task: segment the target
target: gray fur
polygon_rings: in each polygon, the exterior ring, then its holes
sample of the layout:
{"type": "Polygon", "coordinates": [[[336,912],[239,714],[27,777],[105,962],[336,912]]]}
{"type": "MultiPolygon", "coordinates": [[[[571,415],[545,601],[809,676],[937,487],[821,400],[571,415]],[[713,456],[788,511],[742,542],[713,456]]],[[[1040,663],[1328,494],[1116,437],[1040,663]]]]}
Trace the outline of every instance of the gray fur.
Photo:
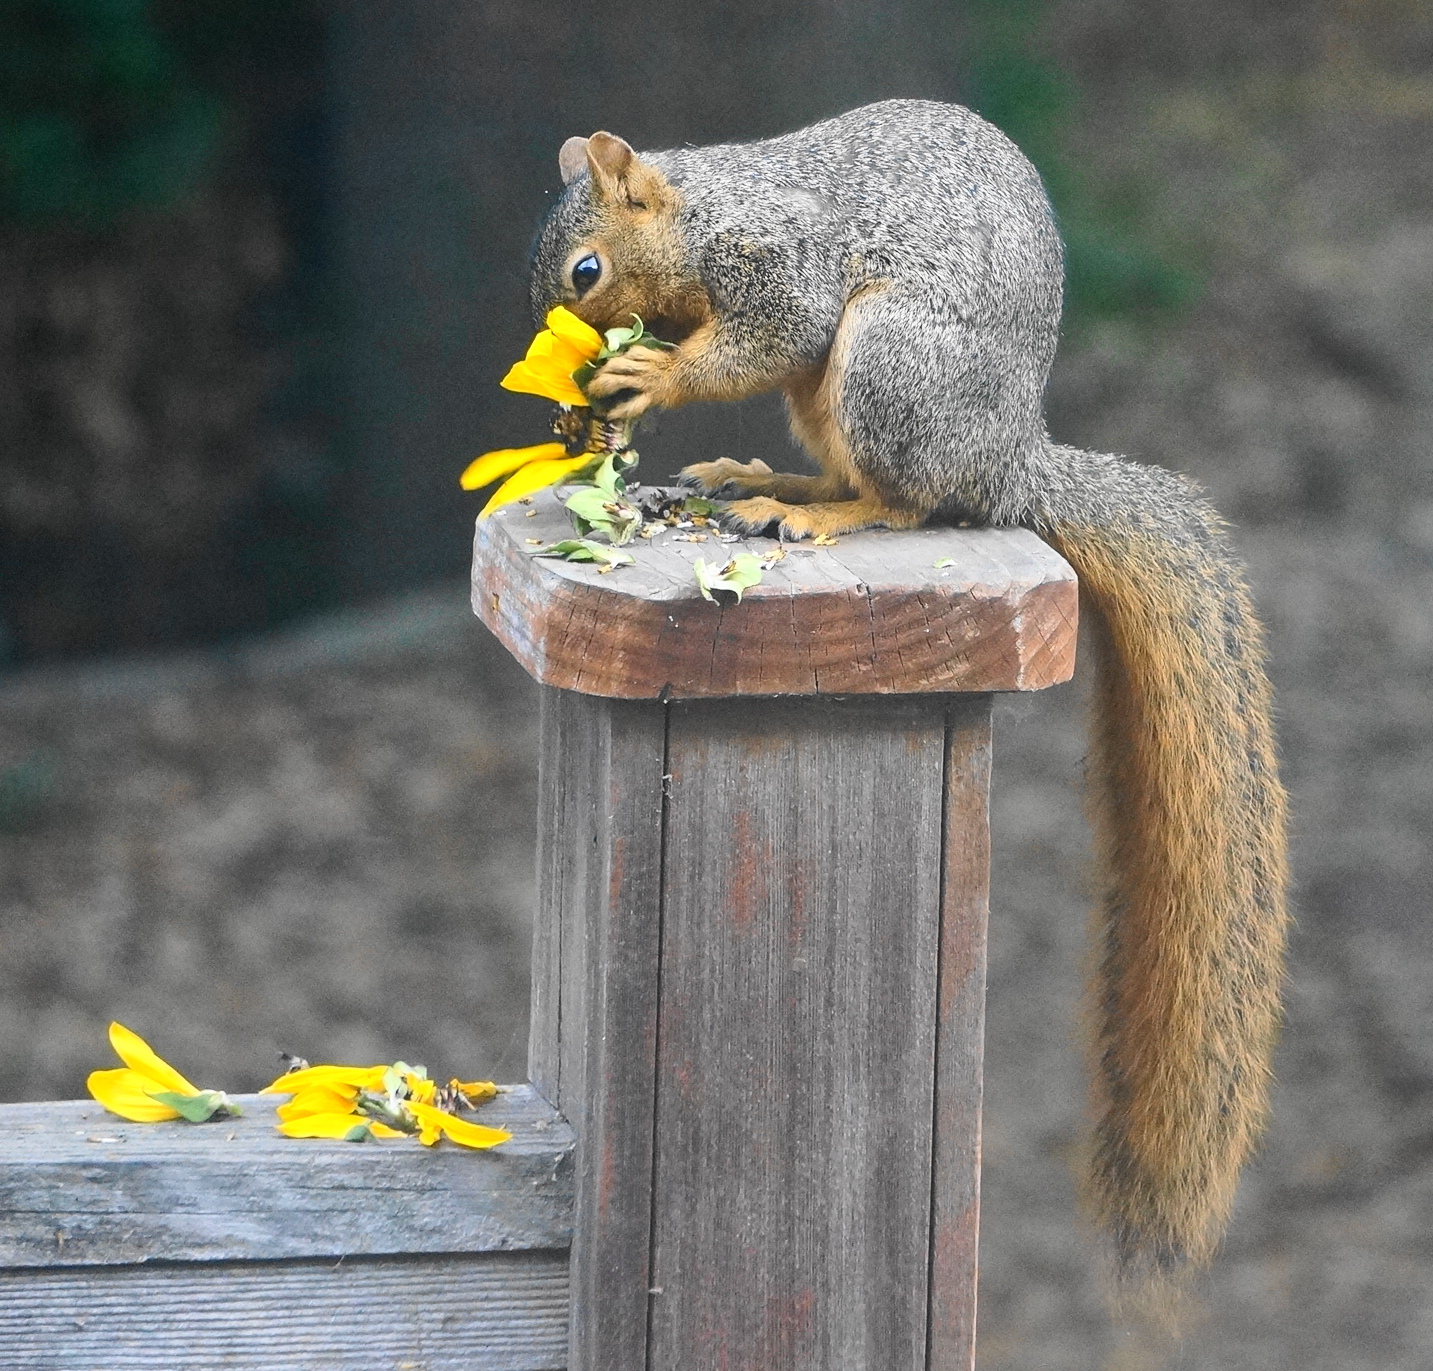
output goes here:
{"type": "MultiPolygon", "coordinates": [[[[869,342],[857,351],[843,395],[842,418],[858,462],[880,489],[901,502],[998,523],[1025,522],[1032,505],[1035,467],[1046,442],[1040,407],[1056,343],[1061,302],[1062,248],[1040,177],[1022,153],[999,131],[962,106],[898,99],[872,105],[784,136],[758,142],[642,153],[682,194],[679,238],[693,251],[692,270],[706,287],[740,351],[761,361],[762,376],[753,388],[770,389],[827,355],[848,302],[864,292],[883,291],[878,303],[864,305],[859,329],[869,342]],[[903,395],[921,397],[909,429],[893,421],[903,395]]],[[[579,175],[552,211],[535,248],[532,267],[533,307],[539,318],[563,292],[562,270],[572,246],[595,228],[588,177],[579,175]]]]}

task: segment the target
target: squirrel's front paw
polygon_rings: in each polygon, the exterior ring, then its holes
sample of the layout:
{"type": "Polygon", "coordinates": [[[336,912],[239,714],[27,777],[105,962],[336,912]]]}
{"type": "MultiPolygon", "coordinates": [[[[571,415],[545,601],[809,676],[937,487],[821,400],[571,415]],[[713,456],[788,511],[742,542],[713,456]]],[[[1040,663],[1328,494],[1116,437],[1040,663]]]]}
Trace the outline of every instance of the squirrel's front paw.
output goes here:
{"type": "Polygon", "coordinates": [[[599,402],[606,417],[616,420],[634,420],[653,406],[662,406],[670,402],[670,370],[674,354],[671,350],[650,348],[637,345],[603,363],[587,382],[585,390],[589,398],[599,402]]]}
{"type": "Polygon", "coordinates": [[[744,464],[729,458],[722,458],[712,461],[693,464],[682,469],[678,476],[679,485],[701,491],[705,494],[726,497],[748,493],[754,488],[760,488],[773,473],[771,468],[759,458],[744,464]]]}

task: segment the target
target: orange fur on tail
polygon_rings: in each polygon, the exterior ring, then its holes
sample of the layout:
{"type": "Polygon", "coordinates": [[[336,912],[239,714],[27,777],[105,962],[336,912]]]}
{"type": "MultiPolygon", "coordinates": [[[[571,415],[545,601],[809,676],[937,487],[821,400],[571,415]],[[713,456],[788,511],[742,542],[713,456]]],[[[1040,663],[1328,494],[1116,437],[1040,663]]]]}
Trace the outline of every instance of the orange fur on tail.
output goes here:
{"type": "MultiPolygon", "coordinates": [[[[1286,925],[1285,798],[1278,780],[1260,626],[1217,517],[1182,481],[1182,509],[1169,499],[1178,477],[1097,457],[1111,478],[1098,493],[1087,489],[1063,518],[1057,496],[1041,530],[1075,568],[1101,640],[1088,780],[1105,891],[1097,922],[1099,973],[1094,997],[1097,1129],[1088,1191],[1097,1217],[1116,1239],[1125,1275],[1158,1274],[1211,1257],[1232,1205],[1239,1169],[1260,1136],[1267,1111],[1271,1055],[1277,1032],[1286,925]],[[1128,485],[1146,478],[1162,498],[1130,506],[1128,485]]],[[[1081,454],[1081,479],[1091,476],[1091,454],[1081,454]]]]}

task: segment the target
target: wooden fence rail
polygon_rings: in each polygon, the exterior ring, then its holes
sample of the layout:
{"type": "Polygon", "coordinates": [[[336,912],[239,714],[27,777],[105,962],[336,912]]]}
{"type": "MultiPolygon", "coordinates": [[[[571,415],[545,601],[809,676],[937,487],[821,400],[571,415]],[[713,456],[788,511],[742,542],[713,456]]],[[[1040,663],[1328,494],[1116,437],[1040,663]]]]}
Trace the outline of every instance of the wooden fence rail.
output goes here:
{"type": "Polygon", "coordinates": [[[537,912],[529,1086],[515,1087],[483,1112],[516,1136],[488,1155],[289,1141],[272,1133],[270,1106],[258,1096],[242,1120],[203,1126],[120,1124],[89,1103],[0,1106],[0,1366],[101,1370],[160,1366],[489,1368],[516,1371],[968,1371],[973,1359],[992,691],[1040,689],[1070,675],[1076,622],[1074,573],[1024,531],[939,529],[846,536],[837,547],[792,549],[737,606],[700,598],[691,562],[727,559],[743,546],[660,535],[617,573],[530,556],[533,544],[567,535],[561,508],[547,496],[480,522],[474,553],[474,609],[543,685],[537,912]]]}

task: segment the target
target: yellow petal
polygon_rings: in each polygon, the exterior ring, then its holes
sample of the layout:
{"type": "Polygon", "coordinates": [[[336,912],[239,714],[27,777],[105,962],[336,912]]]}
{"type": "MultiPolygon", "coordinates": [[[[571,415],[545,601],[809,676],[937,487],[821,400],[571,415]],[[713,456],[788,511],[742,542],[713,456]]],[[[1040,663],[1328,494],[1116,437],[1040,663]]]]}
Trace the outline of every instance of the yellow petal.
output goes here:
{"type": "MultiPolygon", "coordinates": [[[[180,1118],[178,1111],[151,1098],[147,1091],[155,1089],[155,1083],[148,1076],[130,1068],[126,1067],[91,1072],[86,1083],[89,1094],[107,1110],[128,1120],[139,1122],[153,1122],[180,1118]]],[[[182,1093],[194,1093],[191,1088],[182,1093]]]]}
{"type": "Polygon", "coordinates": [[[383,1077],[388,1068],[384,1065],[369,1066],[318,1065],[282,1075],[263,1089],[260,1093],[281,1093],[293,1095],[310,1086],[320,1084],[335,1087],[381,1090],[383,1077]]]}
{"type": "Polygon", "coordinates": [[[477,490],[500,478],[508,475],[530,461],[559,458],[565,455],[565,446],[558,442],[549,442],[528,447],[496,450],[482,455],[469,464],[460,477],[460,486],[465,490],[477,490]]]}
{"type": "Polygon", "coordinates": [[[530,393],[575,406],[586,406],[587,399],[568,373],[544,361],[531,361],[524,360],[513,365],[500,383],[502,387],[520,393],[530,393]]]}
{"type": "Polygon", "coordinates": [[[470,1148],[488,1148],[510,1140],[512,1136],[509,1132],[469,1122],[433,1107],[409,1101],[408,1108],[420,1124],[420,1141],[431,1146],[441,1136],[446,1136],[455,1142],[470,1148]]]}
{"type": "Polygon", "coordinates": [[[277,1126],[279,1132],[289,1137],[345,1139],[354,1128],[366,1126],[375,1137],[400,1137],[405,1136],[402,1132],[378,1121],[347,1113],[313,1114],[300,1119],[287,1120],[277,1126]]]}
{"type": "Polygon", "coordinates": [[[109,1036],[112,1047],[127,1067],[147,1078],[152,1083],[150,1087],[185,1095],[199,1094],[199,1090],[175,1069],[157,1055],[143,1039],[117,1022],[112,1022],[109,1028],[109,1036]]]}
{"type": "Polygon", "coordinates": [[[488,1081],[460,1082],[454,1078],[449,1083],[450,1088],[458,1090],[475,1104],[494,1098],[498,1092],[495,1083],[488,1081]]]}
{"type": "Polygon", "coordinates": [[[412,1099],[424,1104],[430,1103],[437,1089],[437,1082],[430,1079],[407,1075],[405,1081],[410,1091],[412,1099]]]}
{"type": "Polygon", "coordinates": [[[551,332],[545,331],[535,337],[523,360],[539,371],[552,371],[569,378],[581,366],[590,359],[586,353],[551,332]]]}
{"type": "Polygon", "coordinates": [[[579,350],[587,361],[595,358],[603,346],[603,339],[597,330],[560,304],[548,313],[545,321],[548,329],[556,336],[568,342],[579,350]]]}
{"type": "Polygon", "coordinates": [[[308,1085],[295,1094],[292,1099],[277,1107],[276,1114],[280,1119],[289,1120],[319,1114],[353,1112],[357,1102],[358,1088],[320,1084],[308,1085]]]}
{"type": "Polygon", "coordinates": [[[571,472],[593,460],[590,453],[571,458],[534,461],[523,466],[494,493],[480,513],[479,518],[487,517],[497,508],[554,484],[571,472]]]}

